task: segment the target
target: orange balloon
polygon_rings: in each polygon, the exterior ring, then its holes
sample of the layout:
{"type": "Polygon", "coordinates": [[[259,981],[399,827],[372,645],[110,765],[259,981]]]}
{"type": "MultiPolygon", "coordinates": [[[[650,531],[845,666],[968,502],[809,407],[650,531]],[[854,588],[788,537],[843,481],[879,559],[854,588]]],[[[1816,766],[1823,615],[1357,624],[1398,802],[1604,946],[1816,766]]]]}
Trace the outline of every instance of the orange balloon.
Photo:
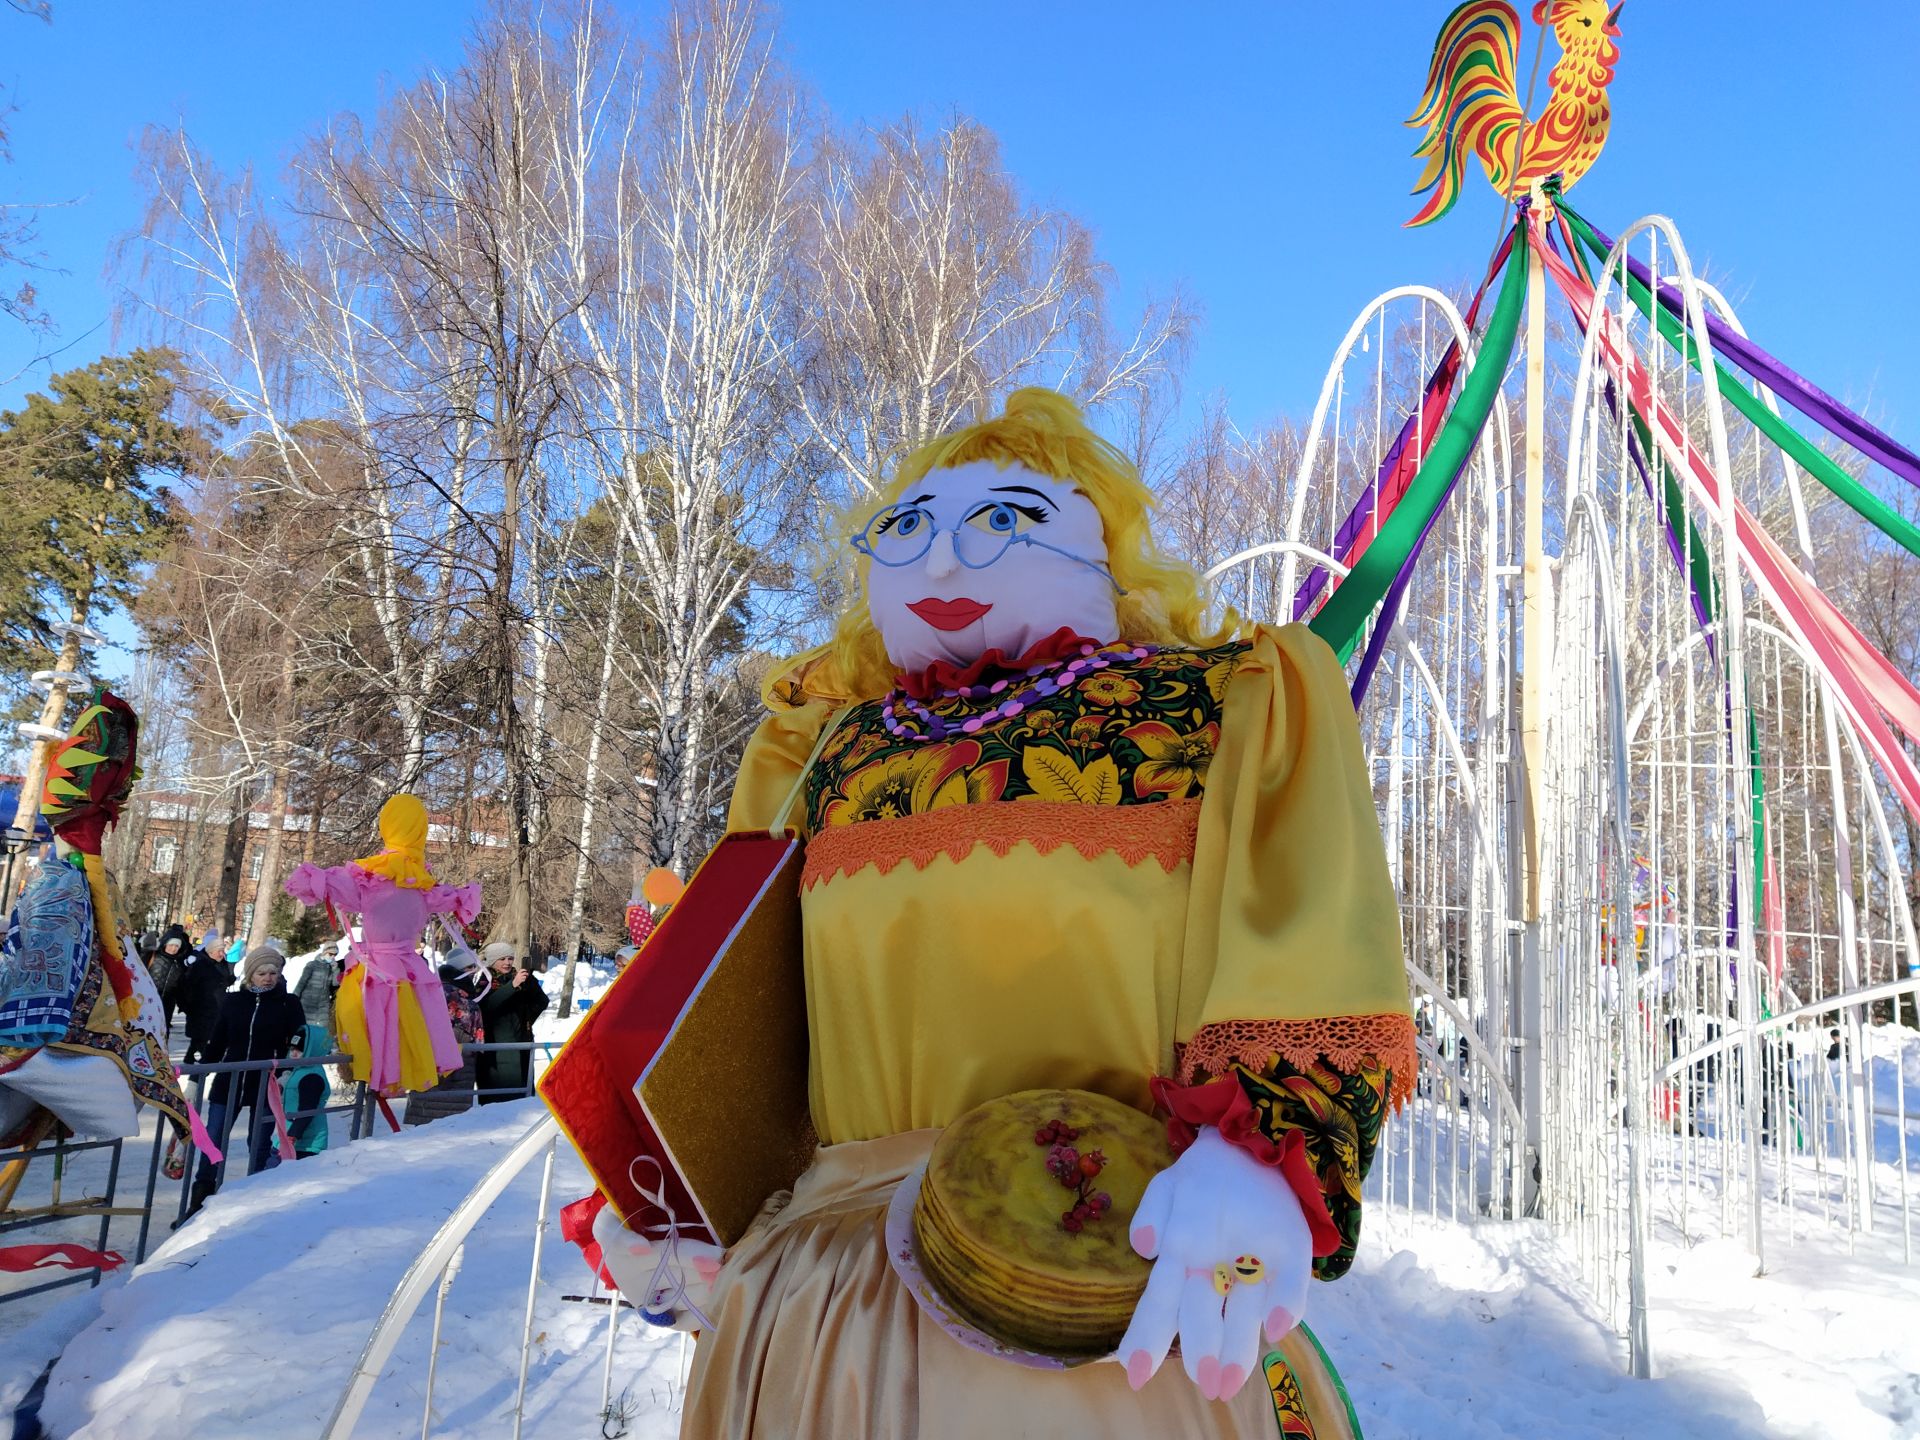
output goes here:
{"type": "Polygon", "coordinates": [[[666,867],[656,867],[647,873],[642,885],[642,894],[650,904],[658,906],[670,905],[676,902],[684,892],[685,884],[676,873],[666,867]]]}

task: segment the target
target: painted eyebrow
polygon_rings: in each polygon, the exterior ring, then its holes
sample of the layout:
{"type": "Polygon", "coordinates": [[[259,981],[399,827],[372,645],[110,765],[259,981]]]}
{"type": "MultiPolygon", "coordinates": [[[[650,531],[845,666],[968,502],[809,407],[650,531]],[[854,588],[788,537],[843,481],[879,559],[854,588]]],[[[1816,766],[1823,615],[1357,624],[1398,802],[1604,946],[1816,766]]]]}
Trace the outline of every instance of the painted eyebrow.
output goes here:
{"type": "Polygon", "coordinates": [[[991,493],[1022,493],[1030,495],[1041,501],[1057,512],[1059,505],[1044,493],[1034,488],[1021,485],[1012,485],[1003,487],[991,487],[991,493]]]}
{"type": "Polygon", "coordinates": [[[923,493],[901,502],[895,502],[911,505],[918,505],[923,504],[935,497],[929,493],[923,493]]]}

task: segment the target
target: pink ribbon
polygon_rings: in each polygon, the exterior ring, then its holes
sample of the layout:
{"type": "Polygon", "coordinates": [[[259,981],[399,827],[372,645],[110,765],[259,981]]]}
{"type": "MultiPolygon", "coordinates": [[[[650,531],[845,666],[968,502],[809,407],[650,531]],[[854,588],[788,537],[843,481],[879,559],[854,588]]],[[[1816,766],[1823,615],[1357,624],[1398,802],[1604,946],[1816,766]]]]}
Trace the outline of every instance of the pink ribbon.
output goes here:
{"type": "Polygon", "coordinates": [[[290,1137],[282,1089],[277,1072],[270,1071],[266,1077],[269,1105],[275,1128],[279,1153],[283,1161],[293,1160],[296,1154],[295,1147],[290,1137]]]}
{"type": "MultiPolygon", "coordinates": [[[[1920,820],[1920,773],[1886,722],[1891,719],[1910,739],[1920,740],[1920,691],[1863,637],[1761,527],[1736,496],[1728,496],[1737,553],[1766,602],[1827,679],[1863,744],[1875,757],[1910,814],[1920,820]]],[[[1712,467],[1693,445],[1675,416],[1654,394],[1645,369],[1629,354],[1617,317],[1603,315],[1597,331],[1602,362],[1649,425],[1658,446],[1708,509],[1721,511],[1721,492],[1712,467]]],[[[1594,328],[1594,291],[1535,235],[1531,245],[1567,296],[1584,330],[1594,328]]]]}
{"type": "Polygon", "coordinates": [[[224,1158],[223,1153],[206,1129],[203,1119],[190,1101],[186,1101],[183,1096],[183,1102],[187,1116],[191,1141],[198,1151],[214,1164],[219,1164],[224,1158]]]}

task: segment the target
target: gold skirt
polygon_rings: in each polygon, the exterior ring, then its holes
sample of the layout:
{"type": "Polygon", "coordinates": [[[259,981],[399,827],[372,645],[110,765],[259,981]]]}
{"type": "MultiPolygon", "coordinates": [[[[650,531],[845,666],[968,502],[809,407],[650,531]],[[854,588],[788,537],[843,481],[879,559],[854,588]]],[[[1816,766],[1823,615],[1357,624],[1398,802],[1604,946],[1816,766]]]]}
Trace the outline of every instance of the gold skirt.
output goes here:
{"type": "MultiPolygon", "coordinates": [[[[1271,1440],[1279,1434],[1272,1395],[1256,1375],[1229,1403],[1204,1400],[1175,1357],[1136,1395],[1118,1363],[1093,1363],[1067,1371],[1031,1370],[969,1350],[938,1329],[899,1281],[884,1252],[884,1213],[895,1186],[928,1155],[938,1131],[930,1129],[821,1148],[784,1207],[769,1206],[730,1252],[713,1296],[714,1329],[698,1342],[680,1435],[686,1440],[1011,1440],[1079,1435],[1227,1440],[1271,1440]]],[[[1317,1440],[1337,1440],[1348,1433],[1343,1405],[1327,1413],[1333,1391],[1313,1346],[1296,1332],[1283,1348],[1309,1392],[1317,1440]]]]}

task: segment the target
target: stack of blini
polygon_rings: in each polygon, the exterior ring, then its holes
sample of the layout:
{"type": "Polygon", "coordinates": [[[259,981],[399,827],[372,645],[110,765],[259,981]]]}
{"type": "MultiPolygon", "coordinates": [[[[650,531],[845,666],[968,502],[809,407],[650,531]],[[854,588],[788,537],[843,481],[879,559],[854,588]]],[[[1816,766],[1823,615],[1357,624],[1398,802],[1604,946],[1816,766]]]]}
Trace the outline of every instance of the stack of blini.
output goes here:
{"type": "Polygon", "coordinates": [[[1150,1178],[1173,1161],[1162,1125],[1144,1113],[1106,1097],[1075,1090],[1034,1090],[990,1101],[967,1113],[944,1131],[932,1151],[912,1220],[921,1267],[946,1301],[971,1324],[1005,1344],[1065,1359],[1110,1354],[1126,1329],[1151,1267],[1130,1245],[1127,1227],[1150,1178]]]}

